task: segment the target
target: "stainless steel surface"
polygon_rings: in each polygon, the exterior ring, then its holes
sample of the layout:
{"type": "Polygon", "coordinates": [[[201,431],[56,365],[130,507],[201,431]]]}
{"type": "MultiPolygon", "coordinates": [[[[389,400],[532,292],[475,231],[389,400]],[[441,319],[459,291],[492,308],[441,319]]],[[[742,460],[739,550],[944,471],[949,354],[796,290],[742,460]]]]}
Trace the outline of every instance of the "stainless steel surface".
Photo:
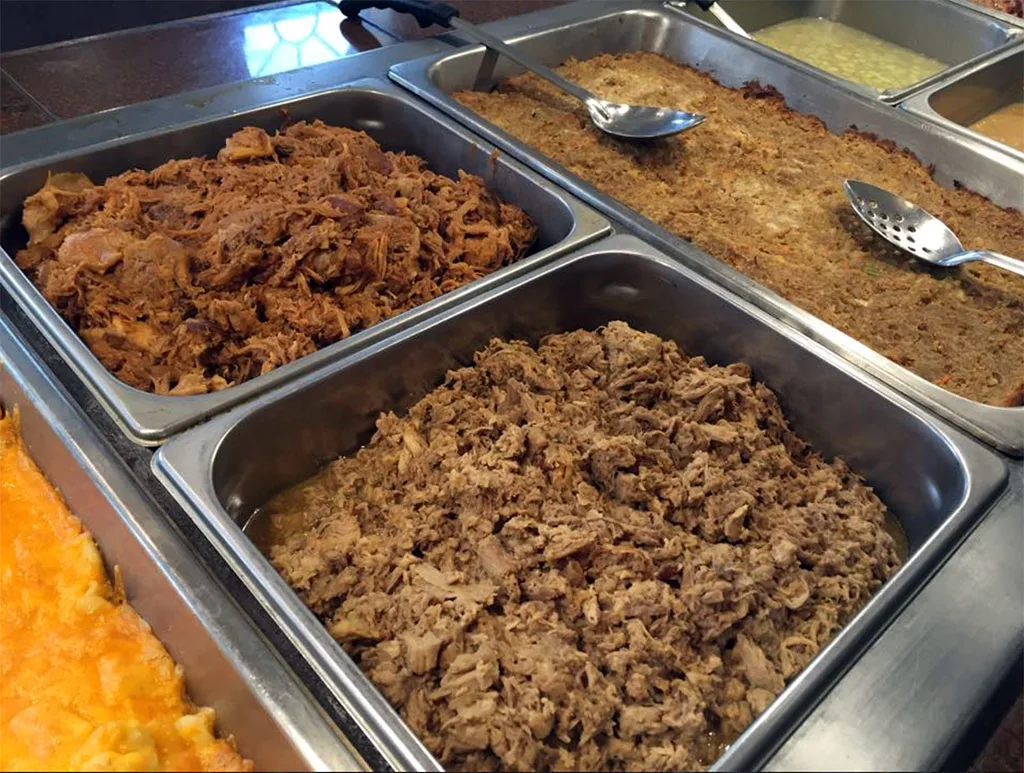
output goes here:
{"type": "Polygon", "coordinates": [[[388,82],[364,80],[346,86],[167,129],[115,139],[97,146],[35,161],[5,171],[0,180],[0,245],[0,283],[14,296],[129,436],[141,444],[157,443],[179,430],[332,360],[347,355],[468,296],[501,283],[608,232],[607,222],[587,207],[388,82]],[[280,126],[282,108],[295,120],[315,118],[364,130],[386,148],[407,151],[424,157],[433,170],[453,176],[461,169],[479,175],[505,200],[522,206],[539,225],[538,244],[530,256],[491,275],[241,385],[210,394],[187,397],[160,396],[134,389],[113,378],[11,259],[26,237],[20,225],[20,206],[25,197],[41,187],[48,173],[75,170],[98,180],[134,167],[151,168],[171,158],[215,153],[229,134],[244,125],[280,126]]]}
{"type": "Polygon", "coordinates": [[[1011,463],[1010,490],[927,584],[884,635],[880,637],[771,759],[767,771],[930,771],[955,770],[948,761],[994,695],[1011,684],[1024,656],[1024,573],[1021,566],[1021,547],[1024,543],[1024,464],[1018,459],[1011,463]]]}
{"type": "Polygon", "coordinates": [[[901,108],[930,120],[941,126],[1024,161],[1024,151],[1007,145],[969,128],[972,124],[1007,105],[1024,100],[1024,46],[1019,46],[992,60],[986,61],[924,91],[902,104],[901,108]]]}
{"type": "Polygon", "coordinates": [[[0,317],[0,402],[5,410],[19,410],[23,438],[36,463],[97,541],[108,569],[118,565],[129,600],[184,671],[189,694],[196,703],[215,708],[219,732],[235,736],[239,751],[253,759],[257,770],[362,770],[366,768],[310,696],[196,559],[189,547],[174,533],[78,410],[38,364],[5,319],[0,317]]]}
{"type": "Polygon", "coordinates": [[[648,140],[675,135],[699,125],[705,120],[705,116],[675,109],[620,104],[601,99],[524,54],[504,44],[502,40],[458,18],[450,19],[451,26],[464,36],[510,59],[524,68],[545,79],[585,104],[593,124],[603,132],[620,138],[634,140],[648,140]]]}
{"type": "Polygon", "coordinates": [[[746,769],[762,763],[883,629],[980,518],[1006,483],[1006,467],[999,457],[956,430],[941,423],[829,351],[633,237],[617,235],[444,312],[341,363],[337,363],[168,442],[154,457],[154,470],[235,571],[337,693],[338,698],[397,767],[436,769],[436,764],[382,698],[241,530],[241,525],[274,493],[308,477],[338,455],[352,452],[368,440],[379,412],[405,409],[441,382],[447,369],[463,364],[493,336],[537,339],[544,333],[594,327],[618,318],[677,342],[690,354],[702,354],[714,363],[748,361],[758,379],[776,391],[795,430],[828,456],[842,455],[887,501],[907,535],[911,555],[901,570],[721,758],[717,769],[746,769]]]}
{"type": "Polygon", "coordinates": [[[723,8],[719,2],[713,2],[709,9],[723,27],[732,32],[748,39],[752,39],[750,34],[723,8]]]}
{"type": "Polygon", "coordinates": [[[1024,30],[1024,18],[1009,14],[979,3],[974,0],[948,0],[946,1],[985,14],[1002,22],[1024,30]]]}
{"type": "MultiPolygon", "coordinates": [[[[797,18],[821,18],[840,23],[945,63],[946,68],[919,82],[879,92],[828,73],[755,41],[746,44],[813,71],[830,82],[890,104],[896,104],[923,89],[984,60],[1023,39],[1024,29],[969,5],[954,4],[946,0],[891,0],[887,2],[872,2],[868,0],[720,0],[720,4],[746,29],[754,33],[766,27],[797,18]]],[[[684,9],[703,21],[715,22],[687,2],[684,9]]]]}
{"type": "Polygon", "coordinates": [[[845,180],[844,190],[855,212],[865,224],[889,242],[922,261],[948,269],[970,262],[982,261],[1024,277],[1024,262],[989,250],[966,250],[956,236],[943,222],[916,205],[885,190],[861,181],[845,180]]]}
{"type": "MultiPolygon", "coordinates": [[[[1002,205],[1024,209],[1024,162],[921,118],[839,88],[825,80],[747,46],[723,32],[691,21],[688,15],[650,7],[642,2],[602,3],[603,14],[594,16],[584,3],[565,7],[518,29],[506,26],[506,39],[551,66],[572,56],[583,60],[601,54],[647,49],[714,75],[724,86],[737,87],[754,78],[778,88],[794,111],[820,116],[830,131],[841,132],[852,125],[911,150],[925,164],[933,166],[935,178],[944,185],[962,184],[1002,205]]],[[[430,56],[393,66],[392,78],[571,191],[630,230],[761,307],[994,446],[1017,455],[1024,451],[1024,409],[984,405],[951,393],[905,369],[647,219],[453,100],[448,94],[462,89],[487,90],[518,71],[509,62],[488,57],[480,47],[430,56]]]]}

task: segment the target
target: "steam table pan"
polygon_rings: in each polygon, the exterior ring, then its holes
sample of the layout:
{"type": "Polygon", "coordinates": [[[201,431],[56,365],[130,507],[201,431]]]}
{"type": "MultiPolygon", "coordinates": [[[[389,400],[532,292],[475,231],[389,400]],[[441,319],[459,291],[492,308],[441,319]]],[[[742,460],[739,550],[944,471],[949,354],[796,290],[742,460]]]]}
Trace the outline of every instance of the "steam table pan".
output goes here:
{"type": "MultiPolygon", "coordinates": [[[[1006,145],[971,129],[973,123],[1010,104],[1024,101],[1024,44],[996,58],[989,60],[925,90],[902,104],[901,109],[930,120],[944,127],[1024,161],[1024,151],[1006,145]]],[[[1024,124],[1019,128],[1024,134],[1024,124]]]]}
{"type": "MultiPolygon", "coordinates": [[[[816,70],[789,61],[760,46],[749,46],[734,36],[683,13],[643,2],[604,2],[596,15],[582,2],[531,16],[532,23],[502,26],[509,43],[552,67],[572,57],[582,60],[604,53],[650,51],[710,74],[725,86],[737,88],[752,80],[778,88],[791,109],[818,116],[833,133],[853,126],[911,150],[923,163],[933,166],[936,179],[947,186],[962,185],[987,197],[999,205],[1024,209],[1024,161],[994,150],[991,146],[847,89],[821,77],[816,70]]],[[[904,368],[646,218],[455,101],[449,94],[461,90],[487,91],[522,69],[475,46],[430,56],[392,66],[390,77],[605,213],[618,224],[751,301],[995,447],[1020,456],[1024,449],[1024,408],[991,406],[965,398],[938,386],[904,368]]]]}
{"type": "Polygon", "coordinates": [[[44,158],[4,172],[0,180],[0,281],[126,433],[139,444],[156,444],[184,428],[352,352],[464,299],[508,280],[608,232],[608,222],[564,192],[388,82],[367,79],[346,86],[164,130],[118,139],[55,157],[44,158]],[[405,151],[423,157],[432,170],[455,178],[460,169],[481,177],[503,200],[521,206],[539,226],[538,241],[530,255],[518,262],[262,376],[218,392],[193,396],[157,396],[128,386],[109,373],[13,261],[13,255],[24,245],[26,235],[20,224],[22,201],[43,185],[49,172],[82,171],[95,182],[133,168],[151,168],[171,159],[215,154],[229,135],[243,126],[258,125],[271,132],[282,124],[282,110],[294,120],[322,119],[327,123],[364,130],[386,150],[405,151]]]}
{"type": "Polygon", "coordinates": [[[370,438],[380,411],[403,411],[439,384],[449,369],[464,365],[494,336],[537,340],[546,333],[593,328],[617,319],[679,343],[688,355],[702,354],[712,363],[748,362],[757,378],[775,391],[794,429],[827,457],[842,456],[878,493],[898,518],[909,542],[909,560],[718,761],[719,769],[749,769],[762,763],[880,633],[986,511],[1007,480],[1007,469],[998,455],[939,420],[816,343],[634,237],[616,235],[444,311],[349,358],[331,364],[169,441],[154,455],[153,470],[231,568],[283,630],[387,761],[398,769],[437,770],[437,762],[243,532],[242,525],[276,492],[308,478],[339,455],[352,453],[370,438]]]}
{"type": "MultiPolygon", "coordinates": [[[[899,0],[895,2],[866,2],[862,0],[718,0],[720,4],[749,34],[783,22],[802,18],[834,21],[944,63],[945,68],[922,80],[879,92],[816,68],[798,59],[756,42],[742,41],[746,45],[758,47],[791,64],[814,71],[823,80],[889,104],[898,104],[914,94],[993,57],[1024,40],[1024,26],[994,17],[976,6],[952,3],[947,0],[899,0]]],[[[672,7],[681,7],[704,23],[720,26],[712,14],[705,14],[693,3],[676,3],[672,7]]]]}
{"type": "Polygon", "coordinates": [[[366,767],[298,680],[195,558],[192,551],[167,524],[149,497],[136,487],[125,469],[84,417],[28,350],[5,318],[0,319],[0,407],[18,412],[22,437],[32,458],[97,542],[109,572],[119,566],[127,598],[184,671],[189,696],[199,705],[214,707],[220,733],[234,735],[240,753],[254,760],[257,770],[362,770],[366,767]]]}

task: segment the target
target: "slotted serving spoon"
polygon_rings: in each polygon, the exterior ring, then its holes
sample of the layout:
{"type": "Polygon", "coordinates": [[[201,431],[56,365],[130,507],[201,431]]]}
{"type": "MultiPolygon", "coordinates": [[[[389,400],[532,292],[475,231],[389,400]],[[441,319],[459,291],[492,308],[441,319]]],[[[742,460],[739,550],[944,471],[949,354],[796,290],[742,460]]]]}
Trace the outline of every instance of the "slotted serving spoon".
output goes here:
{"type": "Polygon", "coordinates": [[[966,250],[955,234],[941,221],[913,203],[898,197],[885,190],[861,181],[845,180],[844,190],[854,210],[865,223],[889,242],[921,260],[941,267],[952,268],[968,262],[981,261],[1020,275],[1024,277],[1024,262],[989,250],[966,250]]]}
{"type": "Polygon", "coordinates": [[[671,136],[692,128],[703,122],[706,116],[675,109],[619,104],[600,99],[590,92],[560,76],[556,72],[505,44],[502,40],[459,18],[457,9],[442,3],[423,0],[340,0],[338,7],[346,17],[355,17],[364,9],[374,8],[389,9],[412,15],[422,28],[435,24],[452,29],[462,36],[480,44],[512,60],[558,87],[584,103],[595,126],[603,132],[623,139],[646,140],[671,136]]]}

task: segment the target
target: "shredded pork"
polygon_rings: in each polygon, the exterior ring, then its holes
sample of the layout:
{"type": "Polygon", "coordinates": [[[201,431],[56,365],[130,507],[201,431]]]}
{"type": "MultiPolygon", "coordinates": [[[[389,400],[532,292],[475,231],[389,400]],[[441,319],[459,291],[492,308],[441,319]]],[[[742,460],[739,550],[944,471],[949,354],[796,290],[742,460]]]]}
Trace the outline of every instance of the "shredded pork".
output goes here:
{"type": "Polygon", "coordinates": [[[30,242],[17,256],[17,261],[108,370],[127,384],[151,392],[184,395],[220,390],[267,372],[521,258],[536,238],[536,226],[520,208],[500,201],[477,176],[460,173],[458,181],[432,172],[418,156],[383,151],[367,134],[317,122],[297,123],[271,136],[258,127],[245,127],[229,138],[214,160],[200,157],[169,161],[151,171],[129,171],[96,186],[82,174],[58,173],[24,203],[23,220],[30,242]]]}
{"type": "Polygon", "coordinates": [[[522,342],[495,341],[403,416],[382,415],[369,445],[271,502],[266,509],[279,534],[269,551],[275,566],[447,767],[460,770],[686,770],[704,767],[753,720],[899,565],[883,502],[840,460],[827,462],[789,429],[774,393],[752,379],[747,365],[713,366],[652,335],[615,321],[602,329],[547,336],[536,350],[522,342]]]}

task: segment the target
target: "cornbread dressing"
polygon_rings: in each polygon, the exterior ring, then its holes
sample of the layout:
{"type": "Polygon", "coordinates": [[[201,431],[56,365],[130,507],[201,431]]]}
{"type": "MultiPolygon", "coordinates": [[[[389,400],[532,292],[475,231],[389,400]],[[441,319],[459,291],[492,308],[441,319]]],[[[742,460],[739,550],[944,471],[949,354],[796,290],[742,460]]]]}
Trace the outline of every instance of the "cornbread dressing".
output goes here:
{"type": "Polygon", "coordinates": [[[558,72],[603,97],[621,102],[685,108],[708,115],[707,124],[672,139],[644,145],[618,141],[594,130],[580,105],[530,74],[513,77],[491,92],[458,92],[454,98],[601,190],[927,380],[970,399],[995,405],[1020,405],[1024,399],[1024,278],[977,263],[950,270],[929,267],[878,237],[858,220],[841,190],[844,178],[859,178],[912,200],[947,223],[968,248],[986,248],[1024,258],[1024,218],[1017,210],[1003,209],[969,190],[944,188],[914,156],[890,143],[853,131],[832,135],[818,118],[791,111],[776,90],[753,83],[741,89],[727,89],[708,75],[645,51],[566,62],[558,72]]]}

